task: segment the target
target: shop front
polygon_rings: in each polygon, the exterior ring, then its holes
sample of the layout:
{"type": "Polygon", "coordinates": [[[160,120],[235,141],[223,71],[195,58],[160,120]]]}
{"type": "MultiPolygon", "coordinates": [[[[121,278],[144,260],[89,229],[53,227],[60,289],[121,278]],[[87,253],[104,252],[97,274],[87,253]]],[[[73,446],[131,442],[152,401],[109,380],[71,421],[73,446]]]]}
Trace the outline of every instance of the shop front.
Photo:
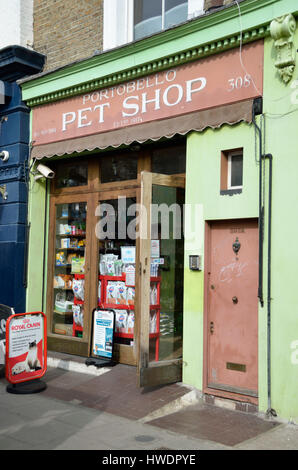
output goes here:
{"type": "MultiPolygon", "coordinates": [[[[48,318],[48,349],[84,356],[92,356],[92,311],[96,308],[115,310],[115,359],[122,363],[136,366],[140,386],[182,381],[182,355],[184,360],[185,378],[194,364],[194,357],[185,361],[192,344],[198,342],[195,329],[190,333],[189,293],[195,299],[198,289],[194,284],[194,275],[200,286],[204,261],[202,247],[192,243],[190,235],[196,225],[196,216],[192,217],[193,209],[204,202],[200,195],[208,174],[196,174],[197,163],[208,157],[215,141],[204,151],[200,140],[208,131],[219,134],[223,128],[231,130],[237,137],[239,128],[252,122],[254,100],[262,95],[263,79],[263,40],[243,46],[242,57],[250,73],[246,74],[239,59],[239,51],[233,48],[200,60],[189,59],[175,66],[173,61],[154,63],[144,69],[135,67],[107,77],[97,71],[95,79],[59,92],[59,78],[57,75],[57,92],[53,93],[55,71],[31,83],[32,129],[32,150],[34,186],[30,197],[31,237],[29,260],[29,286],[28,309],[42,304],[48,318]],[[38,178],[37,166],[41,163],[50,167],[55,175],[51,181],[38,178]],[[201,263],[189,264],[192,257],[201,259],[201,263]]],[[[238,180],[239,149],[243,147],[242,142],[222,149],[226,168],[222,173],[227,175],[229,164],[224,152],[229,148],[233,149],[231,156],[235,173],[232,177],[238,180]]],[[[206,221],[205,215],[200,212],[199,223],[206,221]]],[[[229,192],[230,188],[224,185],[220,190],[229,192]]],[[[257,217],[254,210],[246,218],[257,217]]],[[[208,186],[211,195],[214,182],[208,186]]]]}
{"type": "MultiPolygon", "coordinates": [[[[91,346],[92,314],[93,308],[112,309],[115,313],[114,359],[122,363],[133,365],[139,364],[139,345],[146,349],[148,362],[159,363],[180,359],[182,354],[183,290],[183,272],[184,246],[181,234],[177,238],[172,237],[175,220],[166,209],[172,206],[183,211],[185,178],[185,138],[161,145],[118,151],[106,152],[69,161],[59,160],[50,164],[55,173],[50,190],[47,290],[47,314],[49,319],[48,344],[50,349],[86,356],[92,355],[91,346]],[[162,204],[166,210],[157,210],[155,216],[150,213],[151,206],[162,204]],[[149,229],[142,240],[138,235],[141,230],[147,230],[147,213],[149,229]],[[162,217],[168,217],[169,224],[163,227],[162,217]],[[176,159],[169,166],[174,153],[176,159]],[[161,170],[168,174],[156,173],[161,170]]],[[[181,367],[177,373],[181,374],[181,367]]]]}

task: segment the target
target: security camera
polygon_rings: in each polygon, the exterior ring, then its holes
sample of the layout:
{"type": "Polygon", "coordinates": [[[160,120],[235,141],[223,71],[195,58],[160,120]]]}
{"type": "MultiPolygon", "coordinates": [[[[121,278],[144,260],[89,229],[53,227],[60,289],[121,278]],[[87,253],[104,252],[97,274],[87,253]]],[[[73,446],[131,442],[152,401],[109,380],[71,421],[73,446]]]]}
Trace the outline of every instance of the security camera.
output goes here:
{"type": "Polygon", "coordinates": [[[53,171],[48,167],[42,164],[39,164],[36,169],[39,172],[39,176],[38,173],[35,177],[35,180],[39,179],[42,177],[44,177],[50,179],[54,178],[55,174],[55,172],[53,171]]]}
{"type": "Polygon", "coordinates": [[[6,162],[9,158],[9,152],[7,151],[1,151],[0,153],[0,157],[3,162],[6,162]]]}

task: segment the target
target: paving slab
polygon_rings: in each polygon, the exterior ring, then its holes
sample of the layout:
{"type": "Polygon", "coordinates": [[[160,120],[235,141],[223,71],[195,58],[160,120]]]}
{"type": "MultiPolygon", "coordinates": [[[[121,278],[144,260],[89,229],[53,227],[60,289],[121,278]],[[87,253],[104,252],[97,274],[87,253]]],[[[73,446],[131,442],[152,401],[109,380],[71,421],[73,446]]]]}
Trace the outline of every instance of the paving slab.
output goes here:
{"type": "MultiPolygon", "coordinates": [[[[120,364],[99,375],[94,373],[90,374],[84,368],[84,373],[79,373],[77,368],[62,369],[50,367],[43,379],[47,385],[47,389],[38,394],[26,395],[14,395],[6,392],[7,381],[0,377],[0,449],[11,450],[34,449],[43,450],[227,450],[261,450],[275,449],[298,450],[298,426],[280,423],[275,420],[267,420],[255,414],[221,408],[198,400],[196,406],[186,399],[191,393],[189,387],[179,384],[143,389],[138,388],[136,382],[136,368],[120,364]],[[178,412],[176,403],[181,404],[178,412]]],[[[80,366],[85,367],[82,359],[80,366]]]]}
{"type": "Polygon", "coordinates": [[[171,450],[184,450],[225,449],[225,446],[189,438],[178,433],[161,429],[113,414],[103,412],[96,409],[46,396],[44,392],[34,395],[35,414],[30,415],[26,410],[26,403],[32,405],[32,396],[21,396],[18,405],[23,405],[15,407],[15,400],[18,400],[18,396],[6,392],[6,382],[0,378],[0,390],[1,396],[7,398],[5,406],[0,406],[0,450],[119,450],[127,451],[132,450],[152,450],[164,448],[171,450]]]}
{"type": "Polygon", "coordinates": [[[150,422],[151,425],[170,430],[179,429],[180,433],[190,437],[209,440],[229,446],[234,446],[238,444],[268,431],[279,425],[277,421],[271,421],[263,419],[253,414],[233,411],[202,403],[201,404],[190,406],[185,409],[150,422]]]}
{"type": "Polygon", "coordinates": [[[267,449],[276,450],[298,450],[298,425],[289,424],[283,424],[277,427],[275,427],[270,431],[259,435],[251,439],[236,446],[235,449],[244,450],[269,450],[267,449]]]}
{"type": "Polygon", "coordinates": [[[43,393],[45,396],[68,402],[74,401],[80,405],[131,419],[138,420],[143,418],[168,404],[189,393],[189,388],[178,384],[173,384],[143,389],[137,386],[136,368],[134,367],[118,364],[109,371],[99,376],[96,376],[58,369],[50,368],[44,379],[47,385],[47,389],[43,393]]]}

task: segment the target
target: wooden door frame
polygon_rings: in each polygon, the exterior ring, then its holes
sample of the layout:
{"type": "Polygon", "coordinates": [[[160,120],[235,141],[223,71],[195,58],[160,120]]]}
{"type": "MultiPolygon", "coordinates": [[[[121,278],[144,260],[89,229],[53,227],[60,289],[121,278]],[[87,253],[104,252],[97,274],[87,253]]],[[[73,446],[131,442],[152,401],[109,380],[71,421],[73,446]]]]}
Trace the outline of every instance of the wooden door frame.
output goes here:
{"type": "MultiPolygon", "coordinates": [[[[49,217],[51,228],[51,232],[49,232],[48,251],[47,291],[46,302],[46,314],[48,321],[47,334],[49,350],[53,346],[56,350],[60,350],[66,352],[79,354],[77,351],[83,355],[87,355],[89,347],[89,341],[88,336],[91,325],[91,319],[86,315],[84,315],[84,323],[83,338],[78,338],[71,336],[66,336],[57,334],[52,331],[53,321],[52,309],[53,311],[54,293],[53,285],[56,250],[55,244],[56,240],[56,206],[61,204],[82,203],[86,202],[87,206],[86,233],[86,239],[91,238],[92,222],[92,197],[89,193],[81,194],[72,194],[74,193],[50,197],[50,204],[49,217]]],[[[90,272],[91,250],[91,243],[86,243],[85,252],[85,292],[89,292],[90,288],[90,272]]],[[[84,313],[89,310],[90,298],[86,296],[84,307],[84,313]]]]}
{"type": "MultiPolygon", "coordinates": [[[[45,286],[46,308],[46,312],[48,319],[48,345],[57,351],[73,353],[77,355],[90,356],[92,338],[91,337],[92,321],[90,312],[89,318],[85,315],[84,335],[83,338],[68,337],[63,335],[59,335],[52,332],[52,314],[54,297],[53,284],[54,269],[56,218],[55,206],[60,203],[83,202],[88,202],[88,223],[91,233],[89,234],[90,242],[88,247],[89,255],[89,273],[87,285],[85,284],[86,292],[91,293],[87,296],[90,307],[97,304],[97,290],[98,286],[92,280],[92,275],[98,271],[98,267],[97,239],[93,230],[97,222],[95,211],[99,201],[110,198],[114,198],[122,194],[129,198],[129,194],[139,202],[140,175],[143,170],[151,171],[151,153],[147,150],[140,153],[138,160],[137,179],[117,182],[105,183],[101,183],[100,178],[100,161],[92,156],[74,160],[58,160],[53,162],[54,167],[58,165],[70,164],[83,161],[88,165],[88,180],[87,185],[63,188],[57,188],[55,179],[51,181],[49,209],[49,225],[52,229],[48,231],[47,282],[45,286]],[[97,256],[92,256],[95,252],[97,256]]],[[[137,339],[134,348],[135,361],[127,361],[136,365],[138,357],[137,339]]],[[[136,317],[136,329],[137,331],[139,321],[136,317]]],[[[138,250],[138,240],[136,240],[136,250],[138,250]]],[[[128,150],[127,157],[131,154],[128,150]]]]}
{"type": "Polygon", "coordinates": [[[209,295],[209,279],[211,264],[211,234],[212,224],[223,222],[243,222],[247,220],[253,220],[257,221],[257,218],[248,219],[247,217],[242,219],[229,219],[211,220],[205,221],[205,233],[204,256],[205,261],[204,272],[204,307],[203,330],[203,393],[216,396],[221,398],[225,398],[243,402],[247,402],[258,405],[258,397],[254,397],[249,395],[240,394],[235,392],[230,392],[209,387],[208,386],[209,355],[209,318],[210,314],[209,295]]]}
{"type": "MultiPolygon", "coordinates": [[[[136,265],[136,285],[139,295],[137,301],[137,307],[140,319],[138,345],[138,365],[137,369],[138,385],[144,387],[157,385],[174,382],[181,381],[182,359],[174,359],[169,361],[149,362],[149,319],[148,312],[150,309],[150,269],[151,247],[151,220],[150,209],[146,213],[141,215],[139,229],[141,234],[147,234],[146,238],[139,237],[139,266],[136,265]]],[[[140,199],[141,207],[151,208],[152,198],[152,184],[163,186],[185,188],[185,175],[164,175],[143,171],[141,174],[141,182],[140,199]]]]}

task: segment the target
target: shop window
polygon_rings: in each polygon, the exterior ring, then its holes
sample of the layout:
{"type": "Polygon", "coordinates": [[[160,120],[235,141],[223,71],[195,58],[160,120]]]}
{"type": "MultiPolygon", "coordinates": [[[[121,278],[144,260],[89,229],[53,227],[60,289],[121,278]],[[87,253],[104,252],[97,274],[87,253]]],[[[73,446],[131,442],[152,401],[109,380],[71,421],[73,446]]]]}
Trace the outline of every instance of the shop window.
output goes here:
{"type": "Polygon", "coordinates": [[[100,173],[101,183],[106,183],[122,181],[131,180],[137,179],[137,175],[138,159],[136,155],[130,154],[124,154],[126,155],[108,156],[102,158],[100,162],[100,173]]]}
{"type": "Polygon", "coordinates": [[[221,193],[224,194],[227,192],[231,193],[236,192],[241,192],[243,187],[243,149],[237,149],[235,150],[223,151],[221,157],[221,193]]]}
{"type": "Polygon", "coordinates": [[[55,182],[56,188],[66,188],[71,187],[84,186],[88,184],[88,163],[82,163],[76,164],[74,163],[70,165],[68,164],[64,164],[58,165],[56,173],[56,177],[55,182]]]}
{"type": "Polygon", "coordinates": [[[110,49],[132,41],[137,40],[163,30],[179,24],[187,20],[203,14],[204,10],[204,0],[106,0],[104,2],[104,23],[103,46],[104,50],[110,49]]]}
{"type": "Polygon", "coordinates": [[[100,308],[106,309],[113,308],[115,312],[115,342],[127,346],[133,346],[134,342],[134,324],[135,314],[134,310],[135,298],[135,285],[136,227],[135,223],[136,197],[124,197],[119,199],[115,199],[105,200],[101,200],[98,209],[99,220],[97,225],[96,232],[98,239],[99,261],[99,277],[98,304],[100,308]]]}
{"type": "Polygon", "coordinates": [[[188,2],[184,0],[152,0],[149,2],[145,0],[139,0],[134,2],[134,39],[139,39],[141,38],[183,22],[187,20],[188,16],[188,2]]]}
{"type": "Polygon", "coordinates": [[[84,315],[84,286],[86,227],[87,207],[86,203],[71,203],[69,204],[58,204],[56,207],[56,231],[55,244],[54,277],[53,282],[54,294],[53,307],[52,332],[61,335],[78,337],[82,337],[83,333],[84,315]]]}
{"type": "Polygon", "coordinates": [[[186,171],[186,148],[185,144],[181,144],[170,147],[160,148],[152,151],[151,169],[153,173],[169,174],[184,174],[186,171]]]}

